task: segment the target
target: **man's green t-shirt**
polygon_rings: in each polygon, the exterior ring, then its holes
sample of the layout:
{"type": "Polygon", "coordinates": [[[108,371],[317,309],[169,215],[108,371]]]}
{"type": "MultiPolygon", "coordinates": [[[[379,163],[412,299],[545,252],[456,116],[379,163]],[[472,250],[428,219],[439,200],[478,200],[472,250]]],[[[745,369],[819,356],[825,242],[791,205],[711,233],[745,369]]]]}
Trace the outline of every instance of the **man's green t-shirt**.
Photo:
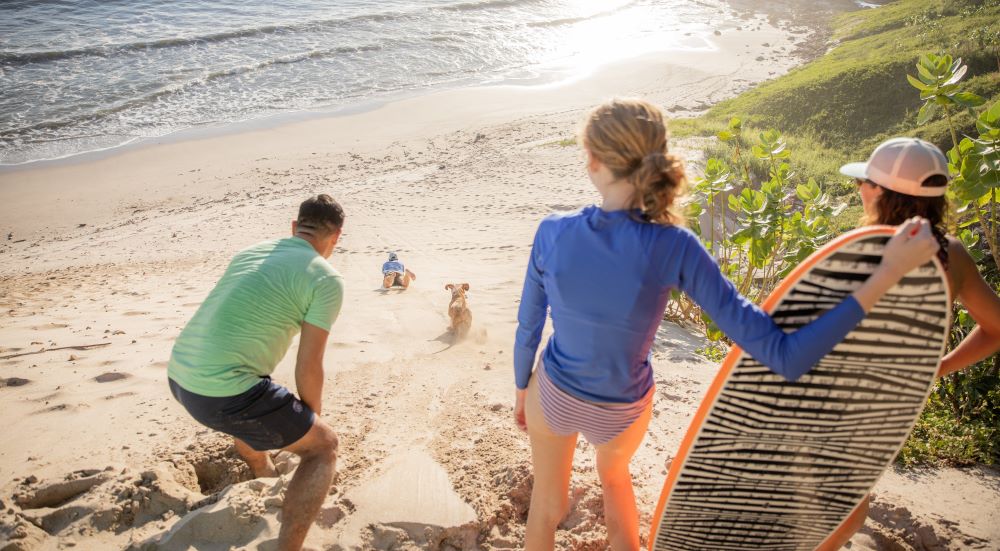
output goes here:
{"type": "Polygon", "coordinates": [[[218,397],[234,396],[248,390],[264,376],[270,375],[284,355],[304,321],[328,331],[339,314],[343,297],[342,276],[306,241],[295,236],[261,243],[239,252],[233,259],[224,274],[176,340],[168,366],[168,376],[189,392],[205,396],[218,397]]]}

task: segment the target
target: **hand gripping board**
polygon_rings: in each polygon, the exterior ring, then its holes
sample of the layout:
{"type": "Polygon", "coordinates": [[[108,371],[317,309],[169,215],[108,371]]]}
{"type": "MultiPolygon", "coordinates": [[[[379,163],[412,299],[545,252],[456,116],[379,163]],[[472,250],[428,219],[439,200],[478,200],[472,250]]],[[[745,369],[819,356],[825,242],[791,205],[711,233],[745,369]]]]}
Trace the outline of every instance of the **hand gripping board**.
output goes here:
{"type": "MultiPolygon", "coordinates": [[[[650,550],[814,550],[836,534],[852,511],[862,502],[903,445],[928,396],[949,334],[951,297],[943,269],[936,258],[909,273],[880,300],[862,322],[808,373],[792,384],[733,346],[700,406],[669,469],[651,527],[650,550]]],[[[820,249],[789,274],[762,305],[787,332],[808,323],[843,300],[876,269],[893,227],[877,226],[851,231],[820,249]]]]}

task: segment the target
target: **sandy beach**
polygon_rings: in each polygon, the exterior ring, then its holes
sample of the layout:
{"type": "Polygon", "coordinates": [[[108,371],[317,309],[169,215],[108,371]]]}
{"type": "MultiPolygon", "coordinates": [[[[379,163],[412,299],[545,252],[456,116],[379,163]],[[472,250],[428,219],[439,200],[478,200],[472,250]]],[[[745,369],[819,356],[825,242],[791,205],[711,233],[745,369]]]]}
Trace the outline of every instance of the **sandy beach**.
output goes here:
{"type": "MultiPolygon", "coordinates": [[[[759,18],[721,29],[713,50],[657,53],[605,66],[579,79],[542,86],[466,88],[415,97],[346,114],[276,125],[258,124],[201,138],[167,139],[103,156],[0,171],[0,501],[0,549],[272,549],[292,458],[277,457],[281,477],[253,480],[227,439],[195,423],[168,393],[165,370],[173,341],[236,252],[258,241],[288,235],[297,204],[310,195],[329,192],[345,207],[344,236],[330,261],[344,276],[347,292],[327,350],[323,419],[340,434],[339,473],[306,544],[315,549],[520,549],[532,481],[527,438],[512,423],[513,375],[510,360],[518,301],[534,229],[544,215],[592,204],[598,197],[585,176],[580,150],[570,140],[585,110],[611,96],[642,96],[658,103],[674,116],[690,115],[795,66],[795,42],[805,37],[759,18]],[[469,282],[473,330],[458,342],[447,331],[448,283],[469,282]],[[407,291],[381,290],[379,266],[393,250],[419,278],[407,291]]],[[[889,471],[876,488],[870,520],[849,549],[997,549],[1000,544],[1000,473],[986,468],[889,471]]],[[[656,388],[653,422],[632,468],[645,533],[669,463],[717,366],[695,352],[705,343],[695,330],[664,322],[654,349],[656,388]]],[[[600,491],[590,446],[580,440],[571,489],[571,511],[556,536],[561,549],[606,549],[600,491]]],[[[293,386],[295,344],[273,374],[279,382],[293,386]]],[[[699,169],[699,143],[677,143],[692,172],[699,169]]]]}

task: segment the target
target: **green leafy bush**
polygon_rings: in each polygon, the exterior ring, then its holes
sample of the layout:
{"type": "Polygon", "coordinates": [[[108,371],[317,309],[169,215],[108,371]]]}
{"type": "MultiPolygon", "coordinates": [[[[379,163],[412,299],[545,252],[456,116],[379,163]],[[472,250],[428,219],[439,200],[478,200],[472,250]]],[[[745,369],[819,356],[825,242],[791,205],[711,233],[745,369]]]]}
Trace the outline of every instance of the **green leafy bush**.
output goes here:
{"type": "MultiPolygon", "coordinates": [[[[712,157],[707,160],[703,176],[694,182],[692,197],[685,210],[692,229],[719,261],[720,269],[734,282],[741,293],[757,302],[766,297],[789,271],[834,235],[831,220],[845,208],[845,203],[838,204],[811,178],[804,181],[793,172],[790,165],[791,151],[781,133],[773,129],[759,132],[755,140],[745,138],[741,119],[733,118],[717,136],[718,140],[728,146],[728,159],[712,157]]],[[[710,319],[685,297],[676,293],[667,314],[670,319],[701,322],[710,341],[723,340],[724,336],[710,319]]]]}
{"type": "MultiPolygon", "coordinates": [[[[717,137],[706,149],[709,157],[703,177],[694,183],[695,202],[688,206],[688,218],[705,220],[694,228],[741,290],[756,301],[765,296],[787,270],[830,237],[857,223],[861,207],[845,178],[829,179],[841,163],[865,159],[878,143],[891,136],[910,135],[924,138],[947,150],[954,179],[948,190],[953,209],[949,230],[965,244],[991,288],[1000,291],[1000,208],[1000,0],[910,0],[842,15],[834,32],[839,43],[821,58],[717,106],[700,119],[676,121],[672,126],[675,135],[717,137]],[[774,127],[784,128],[788,134],[765,130],[774,127]],[[729,119],[732,113],[742,113],[741,120],[729,119]]],[[[903,464],[1000,464],[1000,357],[995,356],[939,381],[898,460],[903,464]]],[[[725,342],[717,328],[679,294],[668,312],[675,318],[701,323],[712,342],[702,353],[719,358],[725,342]]],[[[972,330],[972,320],[961,304],[956,304],[951,347],[972,330]]]]}

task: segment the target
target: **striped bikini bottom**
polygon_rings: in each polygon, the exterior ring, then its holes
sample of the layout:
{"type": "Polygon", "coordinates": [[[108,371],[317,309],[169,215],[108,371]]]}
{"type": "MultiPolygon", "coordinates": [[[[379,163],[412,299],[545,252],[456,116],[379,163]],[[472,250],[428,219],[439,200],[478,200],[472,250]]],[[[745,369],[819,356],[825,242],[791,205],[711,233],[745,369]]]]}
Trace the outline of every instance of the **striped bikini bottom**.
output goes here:
{"type": "Polygon", "coordinates": [[[622,404],[609,404],[588,402],[575,397],[558,388],[546,375],[543,363],[540,358],[535,373],[538,377],[539,393],[543,417],[552,432],[561,436],[567,436],[579,432],[593,445],[599,445],[609,442],[626,430],[640,417],[649,405],[655,392],[653,387],[641,398],[637,402],[622,404]]]}

